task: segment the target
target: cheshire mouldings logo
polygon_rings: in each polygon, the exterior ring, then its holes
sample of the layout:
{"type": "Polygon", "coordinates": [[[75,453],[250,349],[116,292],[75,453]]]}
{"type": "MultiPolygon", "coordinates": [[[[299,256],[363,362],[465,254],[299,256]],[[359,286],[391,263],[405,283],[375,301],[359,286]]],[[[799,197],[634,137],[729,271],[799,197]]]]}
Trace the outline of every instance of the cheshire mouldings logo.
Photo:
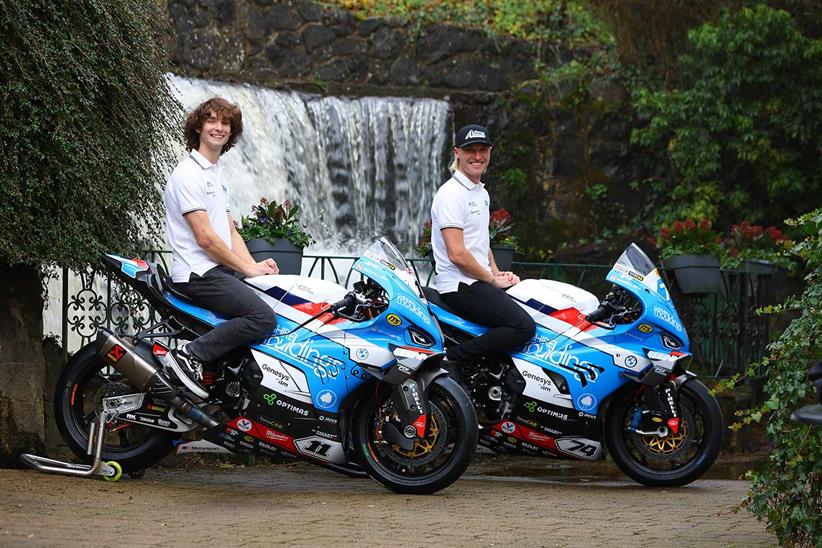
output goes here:
{"type": "Polygon", "coordinates": [[[654,312],[654,316],[664,321],[674,327],[678,332],[683,330],[682,326],[678,320],[668,311],[659,307],[654,307],[653,312],[654,312]]]}
{"type": "Polygon", "coordinates": [[[431,324],[431,320],[429,314],[425,313],[418,303],[403,295],[399,295],[395,300],[396,304],[397,304],[406,308],[412,312],[421,320],[426,324],[431,324]]]}

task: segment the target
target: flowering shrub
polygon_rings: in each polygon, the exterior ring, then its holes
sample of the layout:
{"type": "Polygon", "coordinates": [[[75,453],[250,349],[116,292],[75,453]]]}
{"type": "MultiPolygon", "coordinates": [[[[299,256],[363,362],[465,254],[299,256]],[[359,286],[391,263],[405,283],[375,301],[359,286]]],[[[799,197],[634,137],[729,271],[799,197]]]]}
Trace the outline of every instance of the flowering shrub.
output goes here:
{"type": "Polygon", "coordinates": [[[491,246],[503,246],[510,247],[516,250],[518,246],[516,238],[511,232],[513,227],[511,222],[512,216],[506,209],[500,208],[490,213],[489,224],[489,237],[491,246]]]}
{"type": "MultiPolygon", "coordinates": [[[[505,208],[500,208],[490,213],[489,222],[489,237],[491,246],[506,246],[518,250],[518,243],[516,237],[511,233],[512,229],[512,215],[505,208]]],[[[432,221],[429,219],[423,226],[423,231],[417,246],[417,251],[420,256],[425,256],[431,251],[431,241],[432,221]]]]}
{"type": "Polygon", "coordinates": [[[786,237],[782,231],[773,226],[765,228],[760,225],[752,225],[747,221],[743,221],[737,225],[731,227],[730,236],[723,240],[723,246],[727,253],[722,266],[729,269],[737,269],[741,267],[744,260],[754,259],[763,260],[775,265],[789,268],[793,265],[785,252],[791,248],[793,242],[786,237]]]}
{"type": "Polygon", "coordinates": [[[711,220],[704,218],[697,223],[692,218],[684,221],[676,220],[671,226],[663,225],[657,242],[660,249],[660,259],[681,255],[713,255],[720,258],[722,251],[720,244],[721,238],[712,228],[711,220]]]}
{"type": "Polygon", "coordinates": [[[425,257],[432,249],[431,244],[432,224],[432,220],[430,219],[424,223],[423,227],[423,231],[419,241],[417,245],[417,252],[421,257],[425,257]]]}
{"type": "Polygon", "coordinates": [[[273,244],[276,239],[287,239],[297,247],[303,249],[315,241],[311,237],[298,222],[299,206],[292,204],[289,199],[279,205],[276,201],[270,201],[263,196],[258,205],[252,206],[252,216],[241,218],[241,227],[237,230],[246,241],[256,238],[262,238],[273,244]]]}

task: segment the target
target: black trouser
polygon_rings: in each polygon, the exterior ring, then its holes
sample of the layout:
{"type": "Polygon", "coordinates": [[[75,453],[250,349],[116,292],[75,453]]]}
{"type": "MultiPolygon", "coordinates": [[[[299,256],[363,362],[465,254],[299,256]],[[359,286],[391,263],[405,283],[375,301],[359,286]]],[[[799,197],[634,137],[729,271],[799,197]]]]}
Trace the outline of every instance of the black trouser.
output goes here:
{"type": "Polygon", "coordinates": [[[489,353],[509,351],[528,342],[535,335],[535,322],[505,291],[485,282],[477,281],[470,285],[463,283],[459,284],[458,291],[441,294],[443,301],[465,319],[478,324],[492,328],[484,334],[447,350],[448,359],[464,362],[489,353]]]}
{"type": "Polygon", "coordinates": [[[201,276],[192,273],[188,283],[174,283],[177,289],[205,308],[229,319],[187,345],[186,350],[205,362],[213,361],[235,348],[270,334],[277,326],[276,316],[271,307],[267,304],[249,287],[239,279],[234,271],[224,266],[218,266],[208,271],[201,276]]]}

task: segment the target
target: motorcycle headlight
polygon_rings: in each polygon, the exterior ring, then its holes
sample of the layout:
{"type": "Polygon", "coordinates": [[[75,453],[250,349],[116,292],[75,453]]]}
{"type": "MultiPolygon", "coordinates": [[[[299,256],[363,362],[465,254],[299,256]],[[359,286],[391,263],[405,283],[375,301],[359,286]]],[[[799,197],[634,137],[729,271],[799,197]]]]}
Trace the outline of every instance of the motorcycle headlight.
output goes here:
{"type": "Polygon", "coordinates": [[[682,348],[682,343],[675,337],[664,332],[661,335],[664,346],[670,349],[675,350],[682,348]]]}

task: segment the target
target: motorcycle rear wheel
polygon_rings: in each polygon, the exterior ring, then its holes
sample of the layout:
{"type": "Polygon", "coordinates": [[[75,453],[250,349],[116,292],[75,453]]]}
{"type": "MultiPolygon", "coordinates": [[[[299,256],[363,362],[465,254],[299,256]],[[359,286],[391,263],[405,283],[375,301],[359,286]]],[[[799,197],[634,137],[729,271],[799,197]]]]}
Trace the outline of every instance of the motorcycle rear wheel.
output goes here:
{"type": "Polygon", "coordinates": [[[353,435],[355,450],[360,462],[372,478],[392,491],[408,494],[430,494],[449,486],[461,476],[467,468],[476,448],[478,433],[476,414],[468,397],[455,381],[447,377],[438,377],[429,388],[428,432],[425,439],[416,441],[414,449],[407,451],[382,439],[382,418],[391,414],[391,401],[387,394],[378,401],[374,398],[362,402],[356,411],[353,422],[353,435]]]}
{"type": "Polygon", "coordinates": [[[638,403],[630,391],[624,392],[613,401],[609,408],[606,423],[605,439],[614,461],[623,472],[637,482],[650,486],[683,486],[699,478],[710,468],[719,453],[722,436],[723,420],[719,405],[700,381],[691,379],[685,382],[678,391],[682,414],[680,429],[677,434],[670,433],[664,439],[653,436],[643,436],[627,430],[634,408],[638,403]]]}
{"type": "MultiPolygon", "coordinates": [[[[90,463],[92,459],[86,452],[89,436],[89,427],[92,421],[98,417],[101,410],[101,396],[112,390],[121,390],[125,393],[136,393],[140,391],[130,385],[127,379],[104,362],[97,354],[96,345],[92,342],[79,350],[68,362],[57,383],[54,400],[54,414],[58,429],[69,448],[82,460],[90,463]]],[[[134,473],[153,465],[173,449],[173,441],[179,434],[127,422],[115,421],[106,427],[101,459],[105,461],[118,461],[124,473],[134,473]]]]}

